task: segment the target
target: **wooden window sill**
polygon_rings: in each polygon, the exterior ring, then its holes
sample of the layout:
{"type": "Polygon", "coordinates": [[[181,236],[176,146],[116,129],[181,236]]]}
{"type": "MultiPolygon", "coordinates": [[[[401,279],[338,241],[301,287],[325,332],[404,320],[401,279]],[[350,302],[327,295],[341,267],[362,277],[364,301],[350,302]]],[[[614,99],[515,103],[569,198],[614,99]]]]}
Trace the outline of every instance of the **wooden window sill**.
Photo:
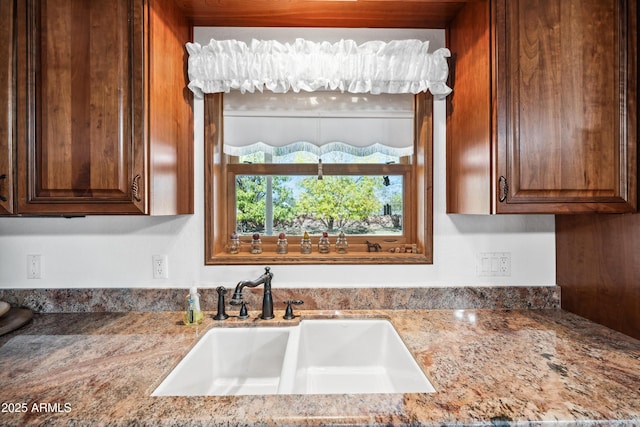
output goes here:
{"type": "Polygon", "coordinates": [[[346,254],[339,254],[335,253],[323,254],[314,253],[308,254],[293,253],[283,254],[268,253],[256,254],[243,253],[235,254],[231,254],[223,253],[214,255],[207,264],[245,265],[262,264],[278,265],[293,264],[389,264],[430,264],[431,262],[425,254],[417,253],[392,253],[387,251],[383,252],[361,252],[351,251],[346,254]]]}

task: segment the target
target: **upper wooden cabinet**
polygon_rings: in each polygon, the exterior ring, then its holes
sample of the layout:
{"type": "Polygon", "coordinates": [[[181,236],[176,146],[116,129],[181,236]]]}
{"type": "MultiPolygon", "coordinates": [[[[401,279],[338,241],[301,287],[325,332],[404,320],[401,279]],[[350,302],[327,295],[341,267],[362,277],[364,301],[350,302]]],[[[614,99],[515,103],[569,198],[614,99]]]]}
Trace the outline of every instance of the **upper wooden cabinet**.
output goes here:
{"type": "Polygon", "coordinates": [[[118,213],[176,214],[193,213],[193,149],[191,97],[186,88],[186,67],[184,43],[190,39],[190,28],[171,0],[30,0],[18,3],[17,69],[18,143],[17,158],[18,186],[17,211],[21,214],[73,215],[118,213]]]}
{"type": "Polygon", "coordinates": [[[14,26],[15,0],[0,0],[0,57],[5,58],[0,75],[0,215],[13,213],[14,207],[14,155],[15,145],[14,141],[15,121],[15,62],[13,61],[15,49],[14,26]]]}
{"type": "Polygon", "coordinates": [[[454,91],[449,100],[447,123],[447,212],[452,213],[562,213],[635,211],[637,206],[637,7],[636,0],[494,0],[469,3],[452,22],[448,30],[449,46],[453,52],[452,83],[454,91]]]}

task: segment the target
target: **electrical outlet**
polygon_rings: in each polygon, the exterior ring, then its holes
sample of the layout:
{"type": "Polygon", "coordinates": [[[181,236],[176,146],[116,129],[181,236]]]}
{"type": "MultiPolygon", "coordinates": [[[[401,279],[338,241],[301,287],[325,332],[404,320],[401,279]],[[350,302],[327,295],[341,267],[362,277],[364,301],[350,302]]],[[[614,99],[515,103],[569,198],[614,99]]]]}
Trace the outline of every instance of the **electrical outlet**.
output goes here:
{"type": "Polygon", "coordinates": [[[42,279],[42,269],[43,259],[42,255],[38,254],[34,254],[30,255],[27,255],[27,279],[42,279]]]}
{"type": "Polygon", "coordinates": [[[511,254],[509,253],[501,253],[503,254],[499,254],[499,275],[504,276],[510,276],[511,274],[511,254]]]}
{"type": "Polygon", "coordinates": [[[476,268],[476,272],[478,276],[511,276],[511,254],[508,252],[499,252],[497,253],[493,252],[491,253],[479,253],[477,257],[476,268]]]}
{"type": "Polygon", "coordinates": [[[152,257],[153,279],[168,279],[168,255],[153,255],[152,257]]]}

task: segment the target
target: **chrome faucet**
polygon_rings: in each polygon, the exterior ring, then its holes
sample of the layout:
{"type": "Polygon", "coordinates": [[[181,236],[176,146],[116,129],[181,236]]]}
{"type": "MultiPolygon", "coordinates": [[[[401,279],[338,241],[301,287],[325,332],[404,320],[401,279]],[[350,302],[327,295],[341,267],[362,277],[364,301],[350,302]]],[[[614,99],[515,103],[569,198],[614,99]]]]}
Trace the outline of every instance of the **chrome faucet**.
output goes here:
{"type": "Polygon", "coordinates": [[[270,267],[265,267],[265,273],[256,279],[254,280],[244,280],[239,282],[236,287],[230,303],[233,305],[241,305],[243,297],[242,292],[243,288],[246,287],[254,288],[262,284],[264,285],[264,293],[262,305],[262,312],[261,319],[267,320],[274,318],[273,309],[273,301],[271,293],[271,281],[273,277],[273,273],[270,272],[270,267]]]}

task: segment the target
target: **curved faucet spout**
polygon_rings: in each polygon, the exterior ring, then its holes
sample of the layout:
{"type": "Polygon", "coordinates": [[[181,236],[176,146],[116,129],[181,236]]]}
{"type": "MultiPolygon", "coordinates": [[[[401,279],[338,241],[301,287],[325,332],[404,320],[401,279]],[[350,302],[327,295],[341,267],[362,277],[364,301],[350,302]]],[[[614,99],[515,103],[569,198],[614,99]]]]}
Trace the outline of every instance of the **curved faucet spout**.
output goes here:
{"type": "Polygon", "coordinates": [[[245,280],[241,281],[237,284],[232,298],[230,302],[233,305],[240,305],[243,299],[242,290],[246,287],[253,288],[263,284],[264,286],[264,292],[261,318],[266,320],[274,318],[273,311],[273,302],[271,294],[271,281],[273,277],[273,273],[270,272],[270,267],[265,267],[265,273],[256,279],[254,280],[245,280]]]}

